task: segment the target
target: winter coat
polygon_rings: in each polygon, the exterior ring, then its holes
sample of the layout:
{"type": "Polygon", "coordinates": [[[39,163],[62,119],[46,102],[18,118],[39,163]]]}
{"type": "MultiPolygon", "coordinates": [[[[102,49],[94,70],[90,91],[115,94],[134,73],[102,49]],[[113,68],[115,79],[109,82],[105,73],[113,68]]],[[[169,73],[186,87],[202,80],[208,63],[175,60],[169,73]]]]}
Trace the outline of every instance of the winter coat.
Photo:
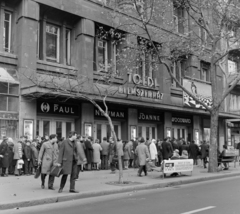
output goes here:
{"type": "Polygon", "coordinates": [[[23,155],[23,149],[22,144],[19,140],[18,142],[14,143],[14,160],[17,160],[22,159],[23,155]]]}
{"type": "Polygon", "coordinates": [[[86,158],[84,150],[83,145],[78,139],[76,142],[77,155],[78,159],[77,165],[80,165],[86,163],[86,158]]]}
{"type": "Polygon", "coordinates": [[[14,143],[12,142],[8,142],[8,152],[9,166],[12,166],[13,165],[14,151],[14,143]]]}
{"type": "Polygon", "coordinates": [[[116,155],[124,156],[123,149],[123,145],[122,141],[118,141],[116,144],[116,151],[115,149],[116,155]]]}
{"type": "Polygon", "coordinates": [[[132,147],[130,142],[132,141],[128,142],[128,144],[127,142],[124,148],[124,160],[128,160],[131,159],[132,151],[132,147]]]}
{"type": "Polygon", "coordinates": [[[199,155],[199,150],[198,146],[194,143],[191,143],[189,146],[189,158],[193,159],[197,159],[198,153],[199,155]]]}
{"type": "Polygon", "coordinates": [[[201,152],[202,158],[204,158],[208,157],[209,150],[209,146],[207,144],[203,144],[199,147],[201,147],[201,152]]]}
{"type": "Polygon", "coordinates": [[[37,166],[38,164],[38,151],[36,147],[32,145],[31,146],[31,150],[32,150],[31,154],[31,158],[32,160],[33,166],[37,166]]]}
{"type": "Polygon", "coordinates": [[[5,167],[3,168],[8,168],[9,166],[9,156],[8,158],[9,151],[8,144],[6,140],[2,140],[4,141],[0,144],[0,155],[4,156],[1,158],[0,159],[0,168],[5,167]]]}
{"type": "Polygon", "coordinates": [[[129,141],[129,144],[131,151],[130,159],[134,159],[134,149],[133,146],[134,148],[134,143],[131,141],[129,141]]]}
{"type": "Polygon", "coordinates": [[[31,147],[26,145],[24,148],[24,156],[25,160],[29,160],[27,159],[31,160],[32,154],[32,152],[31,147]]]}
{"type": "Polygon", "coordinates": [[[147,146],[143,143],[142,143],[138,145],[135,151],[135,153],[136,153],[138,157],[139,165],[142,166],[146,165],[146,159],[149,158],[150,154],[149,156],[149,152],[147,146]]]}
{"type": "Polygon", "coordinates": [[[158,155],[157,150],[155,143],[151,142],[153,143],[150,143],[149,147],[150,157],[151,160],[155,160],[157,155],[158,155]]]}
{"type": "Polygon", "coordinates": [[[102,155],[109,155],[109,143],[106,141],[104,141],[100,144],[102,148],[102,155]]]}
{"type": "Polygon", "coordinates": [[[44,174],[50,174],[52,166],[55,165],[56,165],[57,162],[58,146],[55,142],[53,145],[50,141],[47,141],[42,144],[39,154],[38,160],[39,164],[41,161],[41,173],[44,174]]]}
{"type": "Polygon", "coordinates": [[[86,149],[85,152],[87,160],[87,163],[90,164],[93,162],[93,148],[91,143],[88,139],[87,141],[86,139],[85,144],[86,149]]]}
{"type": "Polygon", "coordinates": [[[73,142],[68,139],[67,139],[63,141],[60,148],[58,159],[58,163],[61,164],[61,165],[63,169],[63,174],[72,174],[73,162],[76,162],[77,164],[78,159],[77,150],[75,142],[73,142]]]}
{"type": "Polygon", "coordinates": [[[167,160],[172,156],[173,152],[173,150],[171,144],[168,142],[164,141],[162,144],[162,151],[163,159],[167,160]]]}
{"type": "Polygon", "coordinates": [[[100,155],[101,150],[102,152],[102,147],[99,145],[101,144],[95,143],[92,145],[93,149],[93,163],[100,163],[101,162],[100,155]]]}

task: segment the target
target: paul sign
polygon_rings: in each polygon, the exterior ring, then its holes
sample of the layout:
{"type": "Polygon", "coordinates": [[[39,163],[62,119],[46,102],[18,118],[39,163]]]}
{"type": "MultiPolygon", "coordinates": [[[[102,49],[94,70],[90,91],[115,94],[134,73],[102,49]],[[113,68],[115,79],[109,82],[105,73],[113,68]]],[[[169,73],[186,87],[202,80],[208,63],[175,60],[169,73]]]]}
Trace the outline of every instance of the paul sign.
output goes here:
{"type": "Polygon", "coordinates": [[[133,96],[143,97],[161,100],[163,99],[163,93],[160,93],[158,89],[159,85],[156,78],[154,80],[152,77],[142,78],[141,77],[139,74],[136,74],[128,73],[128,82],[136,85],[136,87],[128,87],[120,86],[118,91],[120,94],[135,95],[133,96]]]}
{"type": "Polygon", "coordinates": [[[76,105],[71,105],[59,103],[54,103],[42,101],[43,102],[38,102],[37,107],[38,113],[53,114],[63,115],[67,115],[78,116],[79,114],[79,107],[76,105]]]}

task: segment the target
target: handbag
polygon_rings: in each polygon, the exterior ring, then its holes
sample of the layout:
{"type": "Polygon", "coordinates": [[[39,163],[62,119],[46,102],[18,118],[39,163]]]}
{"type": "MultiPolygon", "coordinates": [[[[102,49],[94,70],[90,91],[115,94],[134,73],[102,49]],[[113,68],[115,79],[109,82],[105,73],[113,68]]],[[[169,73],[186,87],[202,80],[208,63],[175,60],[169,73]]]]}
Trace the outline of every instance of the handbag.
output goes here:
{"type": "Polygon", "coordinates": [[[36,170],[34,177],[36,179],[40,176],[41,172],[41,165],[39,165],[36,170]]]}
{"type": "Polygon", "coordinates": [[[52,176],[58,177],[62,174],[63,168],[58,166],[53,166],[51,170],[50,175],[54,175],[52,176]]]}

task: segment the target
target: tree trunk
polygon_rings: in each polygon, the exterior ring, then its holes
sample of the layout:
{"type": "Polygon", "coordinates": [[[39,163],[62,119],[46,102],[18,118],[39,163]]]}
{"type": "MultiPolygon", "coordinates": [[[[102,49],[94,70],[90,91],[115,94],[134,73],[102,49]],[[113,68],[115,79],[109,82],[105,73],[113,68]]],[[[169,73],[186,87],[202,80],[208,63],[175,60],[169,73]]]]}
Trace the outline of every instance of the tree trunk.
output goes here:
{"type": "Polygon", "coordinates": [[[118,159],[119,175],[119,184],[123,184],[123,175],[122,160],[120,155],[120,151],[117,148],[117,140],[116,133],[115,133],[113,124],[111,119],[108,115],[107,117],[111,130],[113,136],[117,151],[118,159]]]}
{"type": "Polygon", "coordinates": [[[209,157],[209,163],[208,172],[217,172],[218,166],[218,159],[217,155],[218,147],[218,125],[219,113],[219,109],[216,109],[214,107],[210,114],[211,118],[211,125],[210,129],[211,131],[210,136],[210,140],[209,157]]]}

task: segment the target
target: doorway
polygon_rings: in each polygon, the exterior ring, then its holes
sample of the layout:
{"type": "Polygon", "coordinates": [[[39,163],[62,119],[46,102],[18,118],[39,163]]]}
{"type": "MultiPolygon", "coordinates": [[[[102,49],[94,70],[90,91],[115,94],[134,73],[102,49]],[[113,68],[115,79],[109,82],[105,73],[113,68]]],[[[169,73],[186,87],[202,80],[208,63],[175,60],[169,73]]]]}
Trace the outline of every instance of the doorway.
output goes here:
{"type": "Polygon", "coordinates": [[[157,139],[157,125],[143,124],[139,124],[138,129],[138,137],[143,137],[145,140],[150,139],[157,139]]]}

